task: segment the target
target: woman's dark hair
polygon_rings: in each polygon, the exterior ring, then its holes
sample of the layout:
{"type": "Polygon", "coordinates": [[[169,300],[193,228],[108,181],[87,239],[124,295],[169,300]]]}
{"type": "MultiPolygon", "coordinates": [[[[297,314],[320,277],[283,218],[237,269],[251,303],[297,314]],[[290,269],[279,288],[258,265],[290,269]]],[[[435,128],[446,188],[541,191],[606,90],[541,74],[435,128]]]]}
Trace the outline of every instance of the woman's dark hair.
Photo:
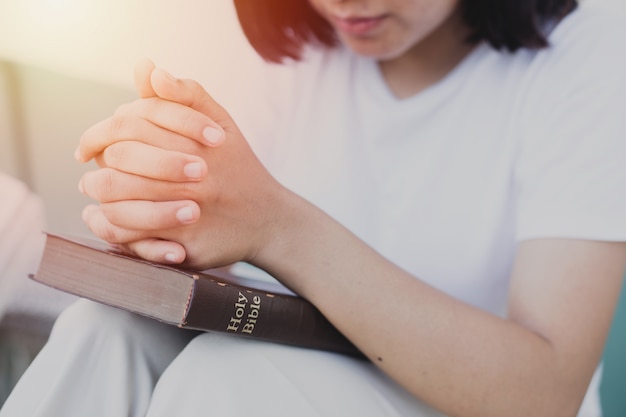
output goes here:
{"type": "MultiPolygon", "coordinates": [[[[338,43],[333,29],[310,5],[308,0],[234,0],[239,20],[245,35],[252,46],[265,60],[272,62],[281,62],[287,58],[299,60],[302,47],[308,43],[314,43],[330,47],[338,43]]],[[[521,48],[543,48],[548,46],[545,29],[549,24],[557,22],[577,7],[577,0],[460,0],[461,13],[471,30],[470,41],[476,42],[485,40],[498,50],[516,51],[521,48]]]]}

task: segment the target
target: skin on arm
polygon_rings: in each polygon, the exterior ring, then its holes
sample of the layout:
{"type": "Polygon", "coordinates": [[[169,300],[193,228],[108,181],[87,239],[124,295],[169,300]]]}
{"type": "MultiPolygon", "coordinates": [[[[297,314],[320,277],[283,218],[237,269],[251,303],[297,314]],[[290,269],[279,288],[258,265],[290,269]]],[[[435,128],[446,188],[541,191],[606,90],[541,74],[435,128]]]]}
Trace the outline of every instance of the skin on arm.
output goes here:
{"type": "Polygon", "coordinates": [[[513,273],[510,295],[510,310],[507,319],[498,318],[458,301],[416,279],[383,258],[314,208],[302,202],[284,213],[299,213],[293,220],[293,233],[267,258],[273,261],[260,262],[310,300],[375,363],[419,398],[452,416],[575,416],[601,354],[621,284],[626,258],[626,244],[559,239],[540,239],[520,243],[513,273]]]}

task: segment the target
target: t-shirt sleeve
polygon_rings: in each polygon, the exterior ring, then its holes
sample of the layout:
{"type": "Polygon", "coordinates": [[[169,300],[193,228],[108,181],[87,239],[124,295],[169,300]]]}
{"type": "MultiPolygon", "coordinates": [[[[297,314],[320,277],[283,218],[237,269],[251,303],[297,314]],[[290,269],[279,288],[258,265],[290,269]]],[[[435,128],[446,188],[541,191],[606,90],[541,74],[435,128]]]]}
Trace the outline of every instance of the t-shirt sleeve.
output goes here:
{"type": "Polygon", "coordinates": [[[517,217],[516,232],[518,240],[547,237],[574,238],[613,241],[626,241],[626,57],[622,44],[626,39],[626,30],[614,20],[600,16],[593,16],[587,20],[575,19],[566,20],[554,31],[552,47],[539,55],[530,70],[527,96],[520,114],[521,145],[516,164],[517,217]]]}

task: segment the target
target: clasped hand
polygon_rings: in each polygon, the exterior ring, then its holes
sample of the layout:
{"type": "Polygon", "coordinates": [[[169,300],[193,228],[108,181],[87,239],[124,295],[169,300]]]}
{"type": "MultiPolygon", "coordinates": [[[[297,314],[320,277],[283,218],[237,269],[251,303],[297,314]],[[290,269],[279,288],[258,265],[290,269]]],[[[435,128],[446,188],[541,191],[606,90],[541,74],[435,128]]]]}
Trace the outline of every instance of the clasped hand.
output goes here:
{"type": "Polygon", "coordinates": [[[260,163],[230,116],[194,81],[174,78],[148,61],[143,61],[135,68],[135,82],[140,98],[118,108],[113,115],[88,129],[81,138],[75,156],[81,163],[96,159],[99,169],[84,174],[79,183],[80,191],[100,204],[87,206],[83,212],[83,219],[95,235],[145,259],[168,263],[183,263],[192,268],[202,269],[226,265],[238,261],[252,261],[272,237],[271,227],[275,223],[276,203],[283,190],[260,163]]]}

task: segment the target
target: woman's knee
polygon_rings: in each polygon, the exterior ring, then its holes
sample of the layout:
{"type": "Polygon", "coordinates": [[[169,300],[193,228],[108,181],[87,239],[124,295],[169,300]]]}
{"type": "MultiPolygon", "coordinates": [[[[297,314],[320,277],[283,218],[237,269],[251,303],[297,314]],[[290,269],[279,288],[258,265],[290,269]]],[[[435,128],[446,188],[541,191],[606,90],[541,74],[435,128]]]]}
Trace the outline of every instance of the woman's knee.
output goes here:
{"type": "Polygon", "coordinates": [[[109,335],[119,334],[124,335],[132,334],[137,326],[137,321],[132,314],[125,311],[116,309],[87,300],[81,299],[66,308],[57,319],[52,329],[51,338],[63,338],[74,337],[78,335],[93,335],[105,333],[109,335]]]}
{"type": "Polygon", "coordinates": [[[95,355],[103,360],[112,355],[117,357],[128,356],[131,363],[144,363],[157,374],[161,373],[197,333],[164,323],[136,314],[86,300],[80,300],[67,308],[58,318],[53,328],[48,344],[52,348],[75,352],[82,355],[95,355]]]}
{"type": "Polygon", "coordinates": [[[399,416],[426,415],[438,415],[388,378],[379,370],[367,361],[328,352],[298,348],[217,334],[202,334],[189,343],[163,374],[157,385],[153,398],[153,407],[148,415],[157,417],[171,415],[184,404],[184,412],[180,415],[199,416],[208,414],[238,416],[258,414],[260,409],[267,415],[326,416],[338,415],[399,416]],[[195,382],[182,388],[181,382],[190,380],[195,382]],[[198,402],[194,399],[211,396],[210,400],[198,402]]]}
{"type": "Polygon", "coordinates": [[[178,352],[194,337],[196,333],[167,324],[136,314],[83,299],[76,302],[67,308],[58,318],[52,330],[50,340],[60,339],[63,343],[77,338],[82,339],[100,340],[104,342],[123,341],[127,344],[143,345],[166,351],[172,350],[170,354],[174,355],[178,352]]]}

